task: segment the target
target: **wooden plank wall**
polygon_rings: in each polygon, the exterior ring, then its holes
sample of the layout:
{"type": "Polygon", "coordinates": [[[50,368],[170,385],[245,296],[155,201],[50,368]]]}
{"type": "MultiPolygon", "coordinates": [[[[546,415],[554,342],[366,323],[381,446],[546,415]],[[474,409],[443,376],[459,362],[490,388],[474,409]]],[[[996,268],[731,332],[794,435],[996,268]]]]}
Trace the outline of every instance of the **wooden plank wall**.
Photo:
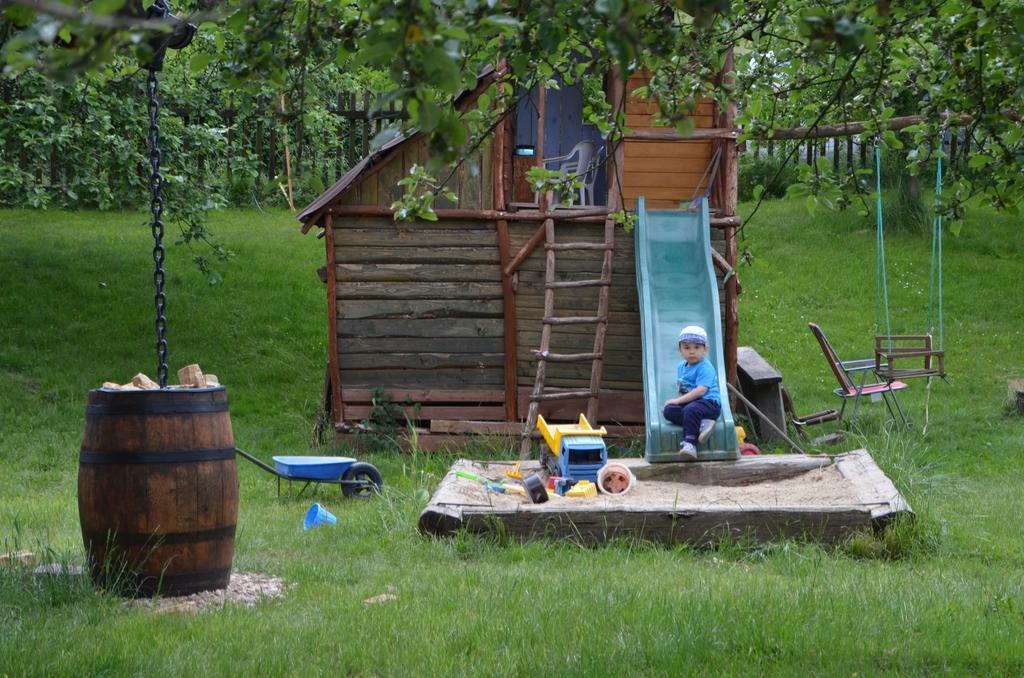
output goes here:
{"type": "MultiPolygon", "coordinates": [[[[383,387],[399,402],[405,391],[418,389],[427,402],[453,402],[466,400],[445,391],[488,392],[476,398],[493,402],[475,415],[481,419],[504,419],[504,409],[500,406],[503,383],[503,330],[502,293],[496,229],[493,222],[460,220],[431,222],[397,223],[386,217],[336,217],[334,223],[338,364],[343,393],[364,393],[375,387],[383,387]]],[[[366,401],[353,407],[344,395],[346,420],[358,420],[368,413],[366,401]]]]}
{"type": "MultiPolygon", "coordinates": [[[[678,208],[681,202],[690,200],[711,158],[712,141],[658,141],[626,139],[623,184],[624,203],[627,208],[635,209],[637,197],[643,195],[649,208],[678,208]]],[[[628,127],[634,130],[665,129],[658,125],[658,106],[631,95],[635,89],[649,84],[649,75],[633,74],[627,84],[626,119],[628,127]]],[[[713,127],[714,104],[710,99],[699,103],[693,117],[697,127],[707,128],[713,127]]]]}
{"type": "MultiPolygon", "coordinates": [[[[429,157],[425,139],[399,148],[380,171],[354,185],[341,199],[340,204],[387,207],[402,196],[403,189],[396,184],[408,174],[413,164],[424,164],[429,157]]],[[[457,194],[458,199],[454,201],[439,199],[435,202],[435,208],[489,209],[493,208],[493,171],[492,150],[490,144],[486,144],[473,153],[458,167],[446,186],[457,194]]],[[[439,175],[438,180],[446,178],[439,175]]]]}

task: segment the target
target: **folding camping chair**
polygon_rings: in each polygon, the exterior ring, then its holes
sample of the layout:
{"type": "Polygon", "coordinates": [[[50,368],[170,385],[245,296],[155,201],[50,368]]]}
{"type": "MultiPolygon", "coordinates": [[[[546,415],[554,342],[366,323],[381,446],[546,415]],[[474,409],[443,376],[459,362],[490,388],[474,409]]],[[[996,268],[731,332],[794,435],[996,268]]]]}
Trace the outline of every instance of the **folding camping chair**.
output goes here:
{"type": "Polygon", "coordinates": [[[865,383],[868,374],[876,370],[876,362],[874,358],[846,361],[842,361],[818,325],[810,321],[808,324],[819,344],[840,387],[834,390],[835,394],[844,400],[838,418],[841,422],[848,400],[854,398],[854,408],[848,424],[850,428],[854,426],[862,396],[881,396],[885,402],[893,421],[896,421],[897,411],[905,426],[909,425],[896,396],[896,391],[907,388],[907,384],[899,381],[888,381],[865,383]],[[860,376],[859,383],[855,383],[858,372],[860,376]]]}

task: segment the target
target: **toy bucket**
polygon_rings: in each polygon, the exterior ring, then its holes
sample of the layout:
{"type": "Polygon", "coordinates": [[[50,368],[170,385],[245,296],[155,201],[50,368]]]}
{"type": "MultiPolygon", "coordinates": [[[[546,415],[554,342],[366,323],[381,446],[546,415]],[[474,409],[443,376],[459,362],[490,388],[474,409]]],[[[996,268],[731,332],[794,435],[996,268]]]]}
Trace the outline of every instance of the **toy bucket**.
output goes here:
{"type": "Polygon", "coordinates": [[[324,524],[336,524],[336,517],[326,509],[320,503],[314,503],[307,512],[303,524],[303,530],[310,530],[324,524]]]}

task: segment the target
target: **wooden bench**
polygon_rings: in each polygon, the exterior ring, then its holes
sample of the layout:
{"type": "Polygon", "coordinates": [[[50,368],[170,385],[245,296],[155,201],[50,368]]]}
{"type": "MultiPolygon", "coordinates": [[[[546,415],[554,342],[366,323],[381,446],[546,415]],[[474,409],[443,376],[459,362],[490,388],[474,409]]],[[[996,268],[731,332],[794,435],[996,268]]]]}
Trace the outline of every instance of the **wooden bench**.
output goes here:
{"type": "MultiPolygon", "coordinates": [[[[782,388],[782,375],[752,348],[740,346],[737,350],[737,369],[740,392],[772,423],[781,430],[786,431],[786,417],[783,403],[782,388]]],[[[755,429],[752,433],[758,441],[782,440],[755,412],[747,412],[755,429]]]]}

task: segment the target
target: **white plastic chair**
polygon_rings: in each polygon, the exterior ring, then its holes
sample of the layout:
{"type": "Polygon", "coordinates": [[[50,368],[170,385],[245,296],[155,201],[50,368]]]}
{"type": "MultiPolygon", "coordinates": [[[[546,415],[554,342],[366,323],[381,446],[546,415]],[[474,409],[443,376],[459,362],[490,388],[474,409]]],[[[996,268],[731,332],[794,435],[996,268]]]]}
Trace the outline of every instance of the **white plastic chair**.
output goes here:
{"type": "MultiPolygon", "coordinates": [[[[552,169],[548,164],[559,163],[555,169],[564,176],[573,173],[579,176],[583,184],[579,189],[579,205],[594,205],[594,187],[596,179],[598,166],[598,146],[596,142],[591,140],[584,140],[576,144],[567,155],[546,158],[542,161],[544,168],[552,169]]],[[[535,192],[535,202],[539,202],[539,192],[535,192]]],[[[561,200],[561,196],[556,196],[555,207],[561,200]]]]}

